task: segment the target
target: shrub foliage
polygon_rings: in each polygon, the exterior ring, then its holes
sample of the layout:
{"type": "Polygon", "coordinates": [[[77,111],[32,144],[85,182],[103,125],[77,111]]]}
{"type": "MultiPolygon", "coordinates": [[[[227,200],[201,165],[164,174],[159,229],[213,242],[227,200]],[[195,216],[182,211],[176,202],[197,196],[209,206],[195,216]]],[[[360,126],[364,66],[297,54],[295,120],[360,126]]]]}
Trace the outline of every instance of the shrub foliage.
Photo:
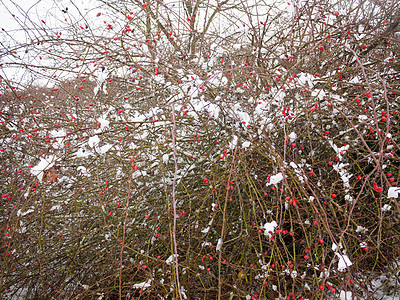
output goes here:
{"type": "Polygon", "coordinates": [[[8,28],[3,29],[2,69],[0,111],[0,190],[2,197],[0,203],[0,293],[4,299],[43,299],[53,297],[63,299],[170,299],[275,299],[323,299],[338,297],[344,293],[370,299],[395,293],[399,282],[400,231],[398,191],[400,173],[399,118],[399,32],[400,8],[398,3],[367,1],[296,1],[292,2],[238,1],[196,1],[183,2],[163,1],[92,1],[90,9],[84,9],[72,2],[65,8],[55,1],[47,14],[38,5],[36,13],[13,6],[7,8],[28,39],[22,40],[8,28]]]}

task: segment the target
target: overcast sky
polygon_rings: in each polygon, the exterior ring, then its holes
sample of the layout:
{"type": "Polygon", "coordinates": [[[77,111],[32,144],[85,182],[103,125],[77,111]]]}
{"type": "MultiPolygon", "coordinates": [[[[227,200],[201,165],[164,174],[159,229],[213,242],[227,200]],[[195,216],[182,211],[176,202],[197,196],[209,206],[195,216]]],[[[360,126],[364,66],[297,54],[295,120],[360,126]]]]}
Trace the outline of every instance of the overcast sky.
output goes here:
{"type": "MultiPolygon", "coordinates": [[[[4,0],[0,0],[0,25],[1,29],[0,40],[0,64],[13,59],[9,51],[17,50],[17,55],[23,60],[32,59],[29,55],[24,53],[21,49],[15,49],[15,46],[19,44],[30,43],[31,40],[35,40],[39,35],[35,32],[34,28],[56,28],[68,26],[76,20],[82,20],[82,14],[84,17],[88,13],[93,15],[97,14],[93,10],[97,11],[94,0],[4,0]],[[42,20],[46,22],[46,24],[42,24],[42,20]]],[[[0,75],[14,81],[18,81],[23,78],[26,73],[26,69],[16,68],[4,68],[0,70],[0,75]]]]}

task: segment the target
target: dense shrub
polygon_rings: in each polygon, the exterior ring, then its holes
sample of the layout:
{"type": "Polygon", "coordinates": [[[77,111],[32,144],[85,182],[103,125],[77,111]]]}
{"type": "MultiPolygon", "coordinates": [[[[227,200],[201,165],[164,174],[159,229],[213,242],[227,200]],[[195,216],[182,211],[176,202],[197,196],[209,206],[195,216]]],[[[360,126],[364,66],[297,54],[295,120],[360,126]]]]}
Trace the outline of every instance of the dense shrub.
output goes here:
{"type": "Polygon", "coordinates": [[[341,297],[371,298],[398,295],[400,242],[398,189],[400,173],[399,120],[399,4],[370,1],[328,1],[267,4],[263,2],[166,2],[98,1],[87,11],[71,4],[67,10],[55,1],[47,18],[19,10],[15,17],[30,38],[26,41],[12,40],[6,28],[3,32],[9,44],[2,51],[0,164],[1,294],[4,299],[74,298],[101,299],[133,298],[230,299],[242,298],[273,299],[321,299],[341,297]]]}

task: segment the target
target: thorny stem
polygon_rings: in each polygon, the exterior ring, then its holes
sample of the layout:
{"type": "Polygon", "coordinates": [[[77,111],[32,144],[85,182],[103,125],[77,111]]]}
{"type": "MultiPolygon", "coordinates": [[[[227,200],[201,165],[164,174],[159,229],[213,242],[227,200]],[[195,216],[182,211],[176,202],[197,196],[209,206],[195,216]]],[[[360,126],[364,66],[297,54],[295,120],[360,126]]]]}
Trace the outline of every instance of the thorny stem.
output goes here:
{"type": "Polygon", "coordinates": [[[286,160],[287,140],[287,135],[286,128],[285,119],[286,118],[282,117],[282,121],[284,134],[284,148],[282,168],[281,169],[283,178],[281,187],[281,191],[279,199],[280,205],[280,215],[279,226],[282,226],[283,208],[282,200],[284,192],[285,184],[285,176],[286,160]]]}
{"type": "MultiPolygon", "coordinates": [[[[223,222],[221,231],[219,255],[218,258],[218,300],[222,299],[221,298],[221,290],[222,286],[221,273],[222,253],[222,249],[224,238],[226,223],[226,217],[227,205],[229,196],[229,192],[227,189],[225,196],[225,200],[223,212],[223,222]]],[[[232,175],[235,165],[235,160],[237,153],[239,145],[239,142],[240,138],[238,138],[236,143],[235,152],[233,157],[229,174],[228,179],[228,185],[232,175]]]]}
{"type": "Polygon", "coordinates": [[[122,264],[123,252],[125,241],[126,226],[128,214],[129,202],[130,195],[131,189],[132,176],[134,169],[135,168],[131,167],[130,176],[128,187],[128,191],[127,195],[126,200],[125,217],[123,227],[123,232],[121,248],[120,253],[120,261],[119,280],[119,299],[121,300],[122,298],[122,264]]]}
{"type": "Polygon", "coordinates": [[[173,216],[173,237],[175,262],[175,266],[176,280],[179,297],[182,300],[182,296],[179,278],[179,270],[177,246],[176,233],[177,214],[176,207],[176,183],[178,167],[177,163],[176,152],[176,130],[175,109],[173,103],[172,105],[172,121],[173,119],[172,134],[173,155],[174,161],[174,174],[172,190],[172,194],[173,216]]]}

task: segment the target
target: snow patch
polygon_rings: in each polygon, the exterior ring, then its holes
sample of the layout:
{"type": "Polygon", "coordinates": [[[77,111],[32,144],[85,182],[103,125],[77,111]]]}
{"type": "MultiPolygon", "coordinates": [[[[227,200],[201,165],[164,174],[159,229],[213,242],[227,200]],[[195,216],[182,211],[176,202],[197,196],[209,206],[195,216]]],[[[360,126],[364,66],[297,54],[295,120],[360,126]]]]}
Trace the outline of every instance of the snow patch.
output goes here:
{"type": "Polygon", "coordinates": [[[164,154],[162,158],[164,164],[167,164],[169,160],[169,155],[168,154],[164,154]]]}
{"type": "Polygon", "coordinates": [[[238,138],[238,137],[234,135],[232,136],[232,140],[233,141],[229,142],[229,146],[231,150],[232,149],[233,150],[236,146],[238,138]]]}
{"type": "Polygon", "coordinates": [[[175,258],[175,257],[179,257],[179,255],[177,255],[173,254],[175,255],[170,255],[166,261],[166,264],[171,265],[173,262],[175,258]]]}
{"type": "Polygon", "coordinates": [[[277,225],[276,221],[273,221],[269,223],[265,223],[264,226],[264,230],[265,228],[264,234],[270,238],[273,236],[273,233],[275,229],[278,225],[277,225]]]}
{"type": "Polygon", "coordinates": [[[17,214],[18,218],[20,216],[24,216],[30,213],[34,212],[34,210],[32,209],[30,209],[24,212],[23,213],[21,209],[19,210],[18,210],[17,214]]]}
{"type": "Polygon", "coordinates": [[[400,187],[390,187],[388,191],[388,198],[398,198],[400,191],[400,187]]]}
{"type": "Polygon", "coordinates": [[[340,291],[340,300],[349,300],[353,299],[352,294],[352,292],[350,291],[340,291]]]}
{"type": "Polygon", "coordinates": [[[145,290],[145,289],[150,287],[153,280],[154,279],[149,279],[145,282],[139,283],[138,284],[134,284],[133,287],[135,289],[140,289],[145,290]]]}
{"type": "Polygon", "coordinates": [[[216,250],[217,252],[221,250],[222,242],[220,238],[219,238],[217,243],[216,250]]]}
{"type": "Polygon", "coordinates": [[[201,233],[205,233],[205,234],[209,232],[210,228],[211,227],[208,227],[204,228],[201,232],[201,233]]]}
{"type": "Polygon", "coordinates": [[[249,141],[245,141],[244,143],[243,141],[242,148],[246,148],[250,147],[250,142],[249,141]]]}
{"type": "Polygon", "coordinates": [[[369,118],[365,115],[360,115],[359,114],[358,119],[361,124],[362,122],[367,120],[369,118]]]}
{"type": "Polygon", "coordinates": [[[266,183],[266,186],[273,185],[274,185],[282,181],[283,179],[283,174],[281,173],[279,173],[270,177],[270,182],[266,183]]]}
{"type": "Polygon", "coordinates": [[[290,142],[294,142],[296,140],[297,136],[298,135],[294,132],[291,133],[287,136],[290,138],[290,142]]]}
{"type": "Polygon", "coordinates": [[[91,175],[86,168],[87,167],[81,166],[80,165],[77,169],[77,171],[81,173],[81,174],[85,176],[90,177],[91,175]]]}
{"type": "Polygon", "coordinates": [[[96,135],[91,137],[90,137],[88,141],[88,145],[92,148],[96,147],[100,142],[100,140],[98,136],[96,135]]]}
{"type": "Polygon", "coordinates": [[[98,118],[98,123],[100,123],[100,128],[95,131],[95,133],[101,133],[105,128],[109,127],[110,121],[106,120],[106,115],[101,116],[103,117],[98,118]]]}
{"type": "Polygon", "coordinates": [[[56,161],[58,160],[60,160],[53,155],[49,155],[48,157],[42,158],[41,158],[39,163],[30,170],[31,174],[37,177],[39,181],[42,181],[43,175],[44,174],[43,171],[47,170],[53,167],[56,161]]]}
{"type": "Polygon", "coordinates": [[[391,211],[389,210],[393,207],[387,204],[386,204],[382,207],[382,211],[386,212],[389,211],[391,211]]]}
{"type": "Polygon", "coordinates": [[[332,250],[335,251],[335,255],[338,256],[339,260],[338,265],[338,271],[343,272],[344,272],[346,268],[347,268],[353,264],[347,255],[345,250],[342,251],[343,254],[338,253],[336,250],[340,247],[341,250],[342,246],[343,245],[339,244],[339,247],[335,244],[332,244],[332,250]]]}

